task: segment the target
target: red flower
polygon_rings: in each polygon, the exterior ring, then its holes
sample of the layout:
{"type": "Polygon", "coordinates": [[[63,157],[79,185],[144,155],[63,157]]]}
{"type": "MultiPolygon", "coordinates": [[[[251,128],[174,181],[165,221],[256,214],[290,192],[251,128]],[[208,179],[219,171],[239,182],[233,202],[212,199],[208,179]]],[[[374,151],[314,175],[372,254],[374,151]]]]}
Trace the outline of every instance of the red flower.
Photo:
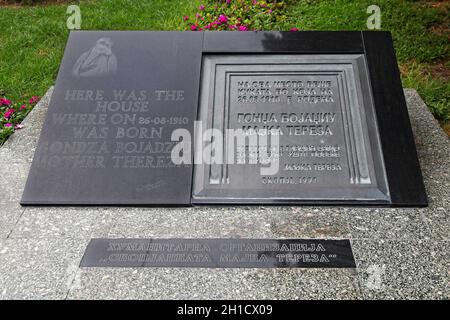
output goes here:
{"type": "Polygon", "coordinates": [[[20,110],[25,110],[27,107],[25,104],[20,106],[20,110]]]}
{"type": "Polygon", "coordinates": [[[297,28],[291,28],[290,31],[299,31],[299,29],[297,28]]]}
{"type": "Polygon", "coordinates": [[[240,31],[248,31],[248,27],[243,25],[241,26],[239,26],[238,29],[240,31]]]}
{"type": "Polygon", "coordinates": [[[4,127],[12,127],[12,124],[11,123],[8,123],[4,124],[4,127]]]}

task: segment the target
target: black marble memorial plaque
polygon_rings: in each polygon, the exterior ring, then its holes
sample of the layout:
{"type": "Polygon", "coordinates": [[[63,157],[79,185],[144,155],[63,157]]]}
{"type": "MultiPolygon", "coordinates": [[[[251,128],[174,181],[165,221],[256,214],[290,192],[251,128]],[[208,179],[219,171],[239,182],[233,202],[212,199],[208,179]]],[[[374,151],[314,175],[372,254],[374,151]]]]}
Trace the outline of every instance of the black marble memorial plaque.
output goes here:
{"type": "Polygon", "coordinates": [[[71,33],[21,203],[25,205],[181,205],[204,204],[337,204],[390,206],[426,206],[427,201],[390,34],[386,32],[81,32],[71,33]]]}
{"type": "Polygon", "coordinates": [[[171,150],[174,144],[171,140],[172,131],[178,128],[192,130],[196,112],[201,55],[202,35],[198,33],[168,32],[71,32],[52,98],[22,200],[22,204],[44,204],[185,205],[190,204],[192,167],[188,165],[174,165],[171,160],[171,150]]]}
{"type": "Polygon", "coordinates": [[[88,246],[81,262],[81,267],[181,267],[204,268],[355,268],[356,266],[349,240],[289,239],[92,239],[88,246]]]}

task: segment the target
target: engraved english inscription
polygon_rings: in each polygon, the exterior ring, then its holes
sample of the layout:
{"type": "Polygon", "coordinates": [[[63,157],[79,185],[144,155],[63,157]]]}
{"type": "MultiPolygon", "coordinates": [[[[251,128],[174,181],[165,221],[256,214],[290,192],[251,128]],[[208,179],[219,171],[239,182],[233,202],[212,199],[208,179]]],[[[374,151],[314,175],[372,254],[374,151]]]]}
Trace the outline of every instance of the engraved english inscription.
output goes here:
{"type": "MultiPolygon", "coordinates": [[[[219,202],[227,202],[227,198],[238,199],[258,199],[269,198],[341,200],[352,199],[373,199],[383,201],[388,199],[386,183],[377,131],[369,133],[367,122],[374,118],[364,59],[362,55],[338,56],[273,56],[233,57],[217,56],[205,58],[203,67],[200,118],[211,128],[225,131],[231,129],[240,131],[247,140],[245,145],[234,150],[224,147],[223,154],[233,152],[233,161],[221,164],[197,165],[195,169],[194,197],[200,202],[204,199],[215,199],[219,202]],[[264,138],[269,142],[271,136],[278,136],[278,145],[264,144],[265,152],[278,159],[276,173],[262,174],[260,169],[265,164],[260,160],[261,146],[258,142],[264,138]]],[[[223,146],[230,146],[230,136],[224,135],[223,146]]]]}
{"type": "Polygon", "coordinates": [[[57,204],[128,205],[167,204],[190,205],[193,167],[188,163],[175,164],[172,160],[171,152],[176,144],[171,138],[174,131],[180,128],[189,134],[193,129],[196,115],[201,56],[197,47],[201,47],[202,36],[192,34],[144,32],[95,32],[72,32],[71,33],[38,145],[22,199],[21,204],[57,204]],[[185,47],[188,43],[189,47],[180,52],[172,49],[177,46],[185,47]]]}
{"type": "Polygon", "coordinates": [[[86,90],[75,90],[71,89],[65,91],[64,102],[75,104],[88,104],[91,108],[82,113],[75,108],[69,113],[65,109],[52,113],[49,125],[64,128],[66,132],[66,138],[42,143],[42,148],[35,158],[38,167],[48,169],[54,168],[77,169],[142,169],[171,168],[176,166],[171,162],[171,152],[174,142],[168,141],[166,137],[173,128],[181,124],[188,125],[190,120],[186,117],[162,116],[151,114],[154,102],[169,101],[183,101],[183,90],[86,90]]]}

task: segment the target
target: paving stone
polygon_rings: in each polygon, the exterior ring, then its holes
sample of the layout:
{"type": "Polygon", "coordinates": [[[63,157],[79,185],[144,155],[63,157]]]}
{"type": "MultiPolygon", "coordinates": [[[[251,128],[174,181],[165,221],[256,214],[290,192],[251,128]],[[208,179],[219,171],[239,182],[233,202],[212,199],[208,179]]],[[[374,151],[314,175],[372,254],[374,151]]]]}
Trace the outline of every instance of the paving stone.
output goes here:
{"type": "Polygon", "coordinates": [[[450,222],[450,142],[448,137],[440,127],[439,124],[429,111],[426,105],[417,92],[411,89],[406,89],[405,94],[408,104],[408,108],[422,170],[430,204],[428,208],[424,212],[425,220],[431,231],[431,236],[436,239],[450,240],[450,222]]]}
{"type": "Polygon", "coordinates": [[[7,164],[0,164],[0,204],[18,204],[22,196],[23,191],[28,173],[30,164],[20,163],[9,163],[7,164]]]}
{"type": "Polygon", "coordinates": [[[11,233],[13,229],[16,225],[20,217],[24,210],[25,209],[16,204],[2,204],[0,207],[0,239],[7,238],[11,233]]]}
{"type": "Polygon", "coordinates": [[[284,238],[288,237],[303,238],[348,238],[349,234],[345,216],[331,212],[319,212],[319,209],[294,207],[197,207],[193,208],[128,208],[118,211],[111,216],[115,221],[108,236],[118,238],[124,237],[129,238],[137,237],[141,238],[158,237],[185,237],[189,238],[202,237],[270,238],[284,238]]]}
{"type": "Polygon", "coordinates": [[[14,239],[0,240],[0,299],[65,299],[71,287],[76,284],[76,277],[77,269],[85,247],[87,244],[87,239],[74,238],[72,239],[61,239],[57,241],[53,239],[14,239]]]}
{"type": "Polygon", "coordinates": [[[347,214],[347,219],[352,237],[352,239],[409,239],[413,240],[422,239],[429,239],[431,236],[429,229],[424,222],[423,209],[415,209],[411,208],[403,209],[379,209],[375,208],[369,209],[358,209],[350,209],[347,214]]]}
{"type": "Polygon", "coordinates": [[[438,242],[415,240],[404,241],[388,240],[358,240],[353,242],[353,247],[357,263],[360,280],[361,290],[365,299],[446,299],[450,298],[448,253],[450,248],[447,242],[438,242]]]}
{"type": "Polygon", "coordinates": [[[44,238],[63,237],[67,238],[76,237],[90,237],[94,238],[105,237],[111,227],[112,221],[109,208],[96,208],[92,207],[86,208],[56,207],[48,207],[26,208],[18,222],[16,227],[9,237],[14,238],[44,238]]]}
{"type": "Polygon", "coordinates": [[[86,268],[79,271],[80,285],[70,291],[68,299],[230,299],[360,299],[359,289],[355,271],[343,269],[329,269],[325,270],[311,269],[180,269],[157,268],[151,269],[118,269],[86,268]]]}

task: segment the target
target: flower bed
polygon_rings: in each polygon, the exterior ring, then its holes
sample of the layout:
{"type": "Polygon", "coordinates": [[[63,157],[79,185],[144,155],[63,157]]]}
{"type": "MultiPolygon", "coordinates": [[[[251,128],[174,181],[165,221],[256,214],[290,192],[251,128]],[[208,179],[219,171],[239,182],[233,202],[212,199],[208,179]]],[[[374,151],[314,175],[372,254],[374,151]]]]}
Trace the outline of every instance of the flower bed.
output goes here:
{"type": "Polygon", "coordinates": [[[37,103],[41,98],[34,96],[26,102],[20,103],[14,103],[6,98],[0,98],[0,146],[4,143],[9,136],[16,130],[21,129],[24,127],[21,123],[27,115],[37,103]]]}
{"type": "Polygon", "coordinates": [[[269,1],[257,0],[210,0],[199,6],[198,11],[194,16],[184,16],[182,28],[185,30],[199,31],[206,30],[248,31],[255,30],[290,30],[295,31],[299,29],[290,27],[285,11],[287,5],[287,1],[267,0],[269,1]]]}

